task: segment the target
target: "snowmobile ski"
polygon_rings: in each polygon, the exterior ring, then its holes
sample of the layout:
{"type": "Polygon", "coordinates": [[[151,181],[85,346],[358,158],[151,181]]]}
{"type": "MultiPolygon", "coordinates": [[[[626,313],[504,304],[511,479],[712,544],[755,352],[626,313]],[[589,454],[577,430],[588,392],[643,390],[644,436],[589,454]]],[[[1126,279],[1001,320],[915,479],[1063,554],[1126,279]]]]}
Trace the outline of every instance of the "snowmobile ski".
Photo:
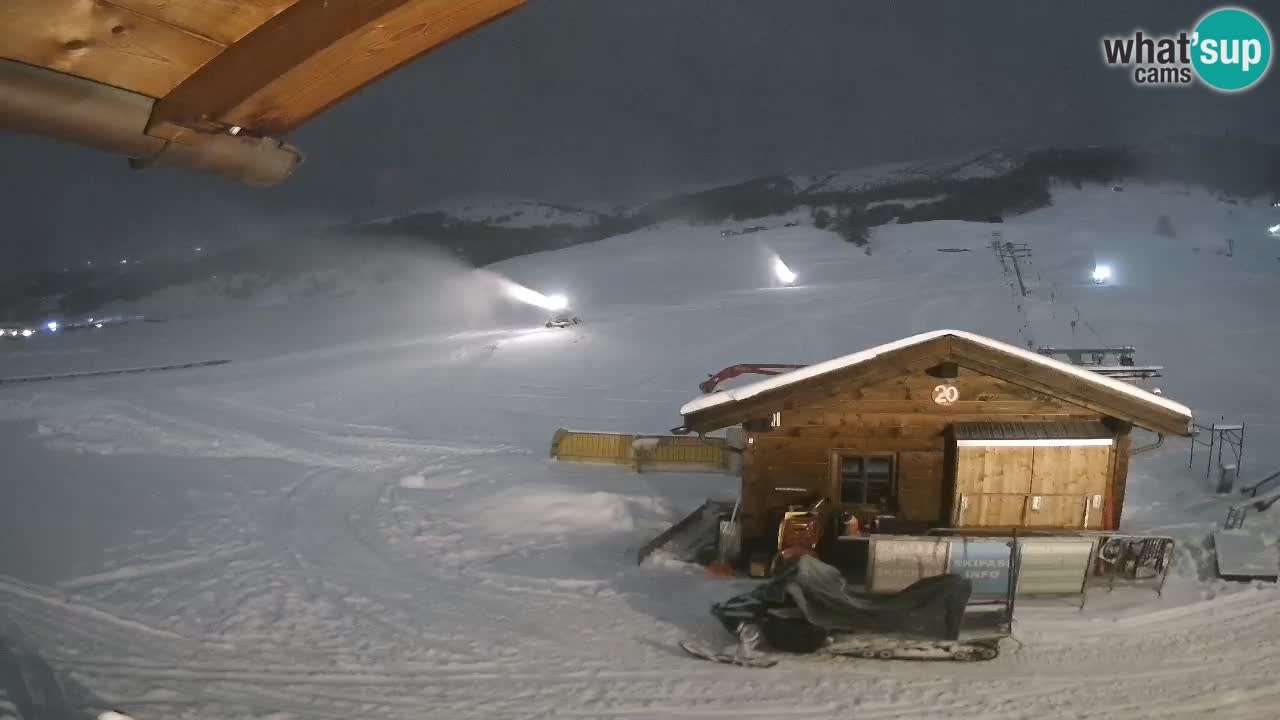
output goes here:
{"type": "Polygon", "coordinates": [[[744,667],[767,668],[772,667],[778,663],[776,658],[759,655],[745,655],[717,652],[700,643],[692,641],[682,641],[678,644],[688,654],[697,658],[714,662],[744,667]]]}
{"type": "Polygon", "coordinates": [[[820,652],[831,655],[869,659],[896,660],[945,660],[966,662],[995,659],[999,654],[998,639],[985,639],[946,641],[862,638],[833,638],[820,652]]]}

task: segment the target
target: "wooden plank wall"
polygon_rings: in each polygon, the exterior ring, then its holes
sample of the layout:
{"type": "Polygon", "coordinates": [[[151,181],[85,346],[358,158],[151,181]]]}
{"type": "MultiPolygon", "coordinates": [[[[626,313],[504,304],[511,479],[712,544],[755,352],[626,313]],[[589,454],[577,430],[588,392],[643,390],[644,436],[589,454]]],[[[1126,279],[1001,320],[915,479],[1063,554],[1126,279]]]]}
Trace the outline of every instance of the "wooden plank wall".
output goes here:
{"type": "Polygon", "coordinates": [[[945,484],[944,453],[939,451],[904,451],[898,453],[898,494],[899,516],[910,522],[934,523],[942,517],[943,497],[943,488],[945,484]]]}
{"type": "MultiPolygon", "coordinates": [[[[744,457],[744,515],[748,536],[768,532],[769,515],[789,498],[798,499],[803,493],[774,493],[775,487],[791,487],[830,497],[836,492],[832,452],[894,453],[897,457],[899,517],[906,521],[939,524],[949,523],[952,497],[946,472],[946,430],[952,423],[990,421],[1025,422],[1099,418],[1095,412],[962,367],[957,378],[942,381],[919,370],[861,388],[832,392],[822,400],[797,405],[780,412],[780,428],[750,434],[751,442],[744,457]],[[932,398],[934,386],[944,382],[956,385],[961,399],[949,406],[937,405],[932,398]]],[[[995,454],[1012,465],[994,467],[995,478],[984,492],[1011,492],[1023,497],[1030,491],[1030,460],[1023,462],[1016,453],[995,454]]],[[[988,513],[1011,515],[1019,501],[990,502],[988,513]]]]}

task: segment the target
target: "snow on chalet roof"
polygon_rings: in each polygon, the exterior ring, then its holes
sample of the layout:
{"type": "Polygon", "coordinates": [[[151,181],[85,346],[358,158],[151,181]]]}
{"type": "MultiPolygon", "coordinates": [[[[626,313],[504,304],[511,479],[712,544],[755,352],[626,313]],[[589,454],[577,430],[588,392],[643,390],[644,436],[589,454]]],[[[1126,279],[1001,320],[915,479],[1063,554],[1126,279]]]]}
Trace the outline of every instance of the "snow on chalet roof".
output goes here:
{"type": "Polygon", "coordinates": [[[750,398],[758,394],[866,362],[880,355],[917,345],[944,336],[959,337],[1077,377],[1091,383],[1123,393],[1148,403],[1162,407],[1190,418],[1193,413],[1186,406],[1119,380],[1005,343],[965,331],[943,329],[923,333],[805,367],[735,388],[695,398],[681,407],[680,413],[685,416],[713,407],[750,398]]]}

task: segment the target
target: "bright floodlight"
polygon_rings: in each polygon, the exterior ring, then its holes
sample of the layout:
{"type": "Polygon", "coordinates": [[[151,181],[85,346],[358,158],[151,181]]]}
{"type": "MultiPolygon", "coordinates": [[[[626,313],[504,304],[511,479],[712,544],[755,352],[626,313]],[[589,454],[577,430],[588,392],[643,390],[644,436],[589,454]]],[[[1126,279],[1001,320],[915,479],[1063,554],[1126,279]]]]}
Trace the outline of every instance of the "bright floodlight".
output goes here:
{"type": "Polygon", "coordinates": [[[94,327],[99,329],[103,327],[103,324],[101,323],[96,323],[95,322],[94,327]]]}
{"type": "Polygon", "coordinates": [[[1092,272],[1092,278],[1095,283],[1102,284],[1111,279],[1112,273],[1110,266],[1104,265],[1097,265],[1092,272]]]}
{"type": "Polygon", "coordinates": [[[787,267],[780,257],[775,256],[773,260],[773,268],[776,278],[785,285],[791,285],[797,280],[797,275],[787,267]]]}
{"type": "Polygon", "coordinates": [[[23,329],[21,333],[22,337],[30,337],[35,333],[31,329],[23,329]]]}
{"type": "Polygon", "coordinates": [[[1276,224],[1268,228],[1270,234],[1274,236],[1280,237],[1280,224],[1276,224]]]}
{"type": "Polygon", "coordinates": [[[55,332],[59,329],[59,325],[57,321],[51,321],[46,324],[47,329],[51,332],[55,332]]]}
{"type": "Polygon", "coordinates": [[[547,309],[555,311],[566,309],[568,306],[568,300],[566,296],[562,294],[554,294],[547,297],[547,309]]]}

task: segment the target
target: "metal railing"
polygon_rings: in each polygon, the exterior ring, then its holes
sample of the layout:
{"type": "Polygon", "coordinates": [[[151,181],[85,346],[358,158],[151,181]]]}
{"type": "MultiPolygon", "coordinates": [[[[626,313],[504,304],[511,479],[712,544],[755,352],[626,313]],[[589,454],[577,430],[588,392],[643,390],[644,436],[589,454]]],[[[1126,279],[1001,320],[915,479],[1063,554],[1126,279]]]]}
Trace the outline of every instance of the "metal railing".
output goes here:
{"type": "Polygon", "coordinates": [[[1252,497],[1257,497],[1261,491],[1266,490],[1269,486],[1276,485],[1280,485],[1280,471],[1278,471],[1253,484],[1253,485],[1241,488],[1241,493],[1246,494],[1252,497]]]}

